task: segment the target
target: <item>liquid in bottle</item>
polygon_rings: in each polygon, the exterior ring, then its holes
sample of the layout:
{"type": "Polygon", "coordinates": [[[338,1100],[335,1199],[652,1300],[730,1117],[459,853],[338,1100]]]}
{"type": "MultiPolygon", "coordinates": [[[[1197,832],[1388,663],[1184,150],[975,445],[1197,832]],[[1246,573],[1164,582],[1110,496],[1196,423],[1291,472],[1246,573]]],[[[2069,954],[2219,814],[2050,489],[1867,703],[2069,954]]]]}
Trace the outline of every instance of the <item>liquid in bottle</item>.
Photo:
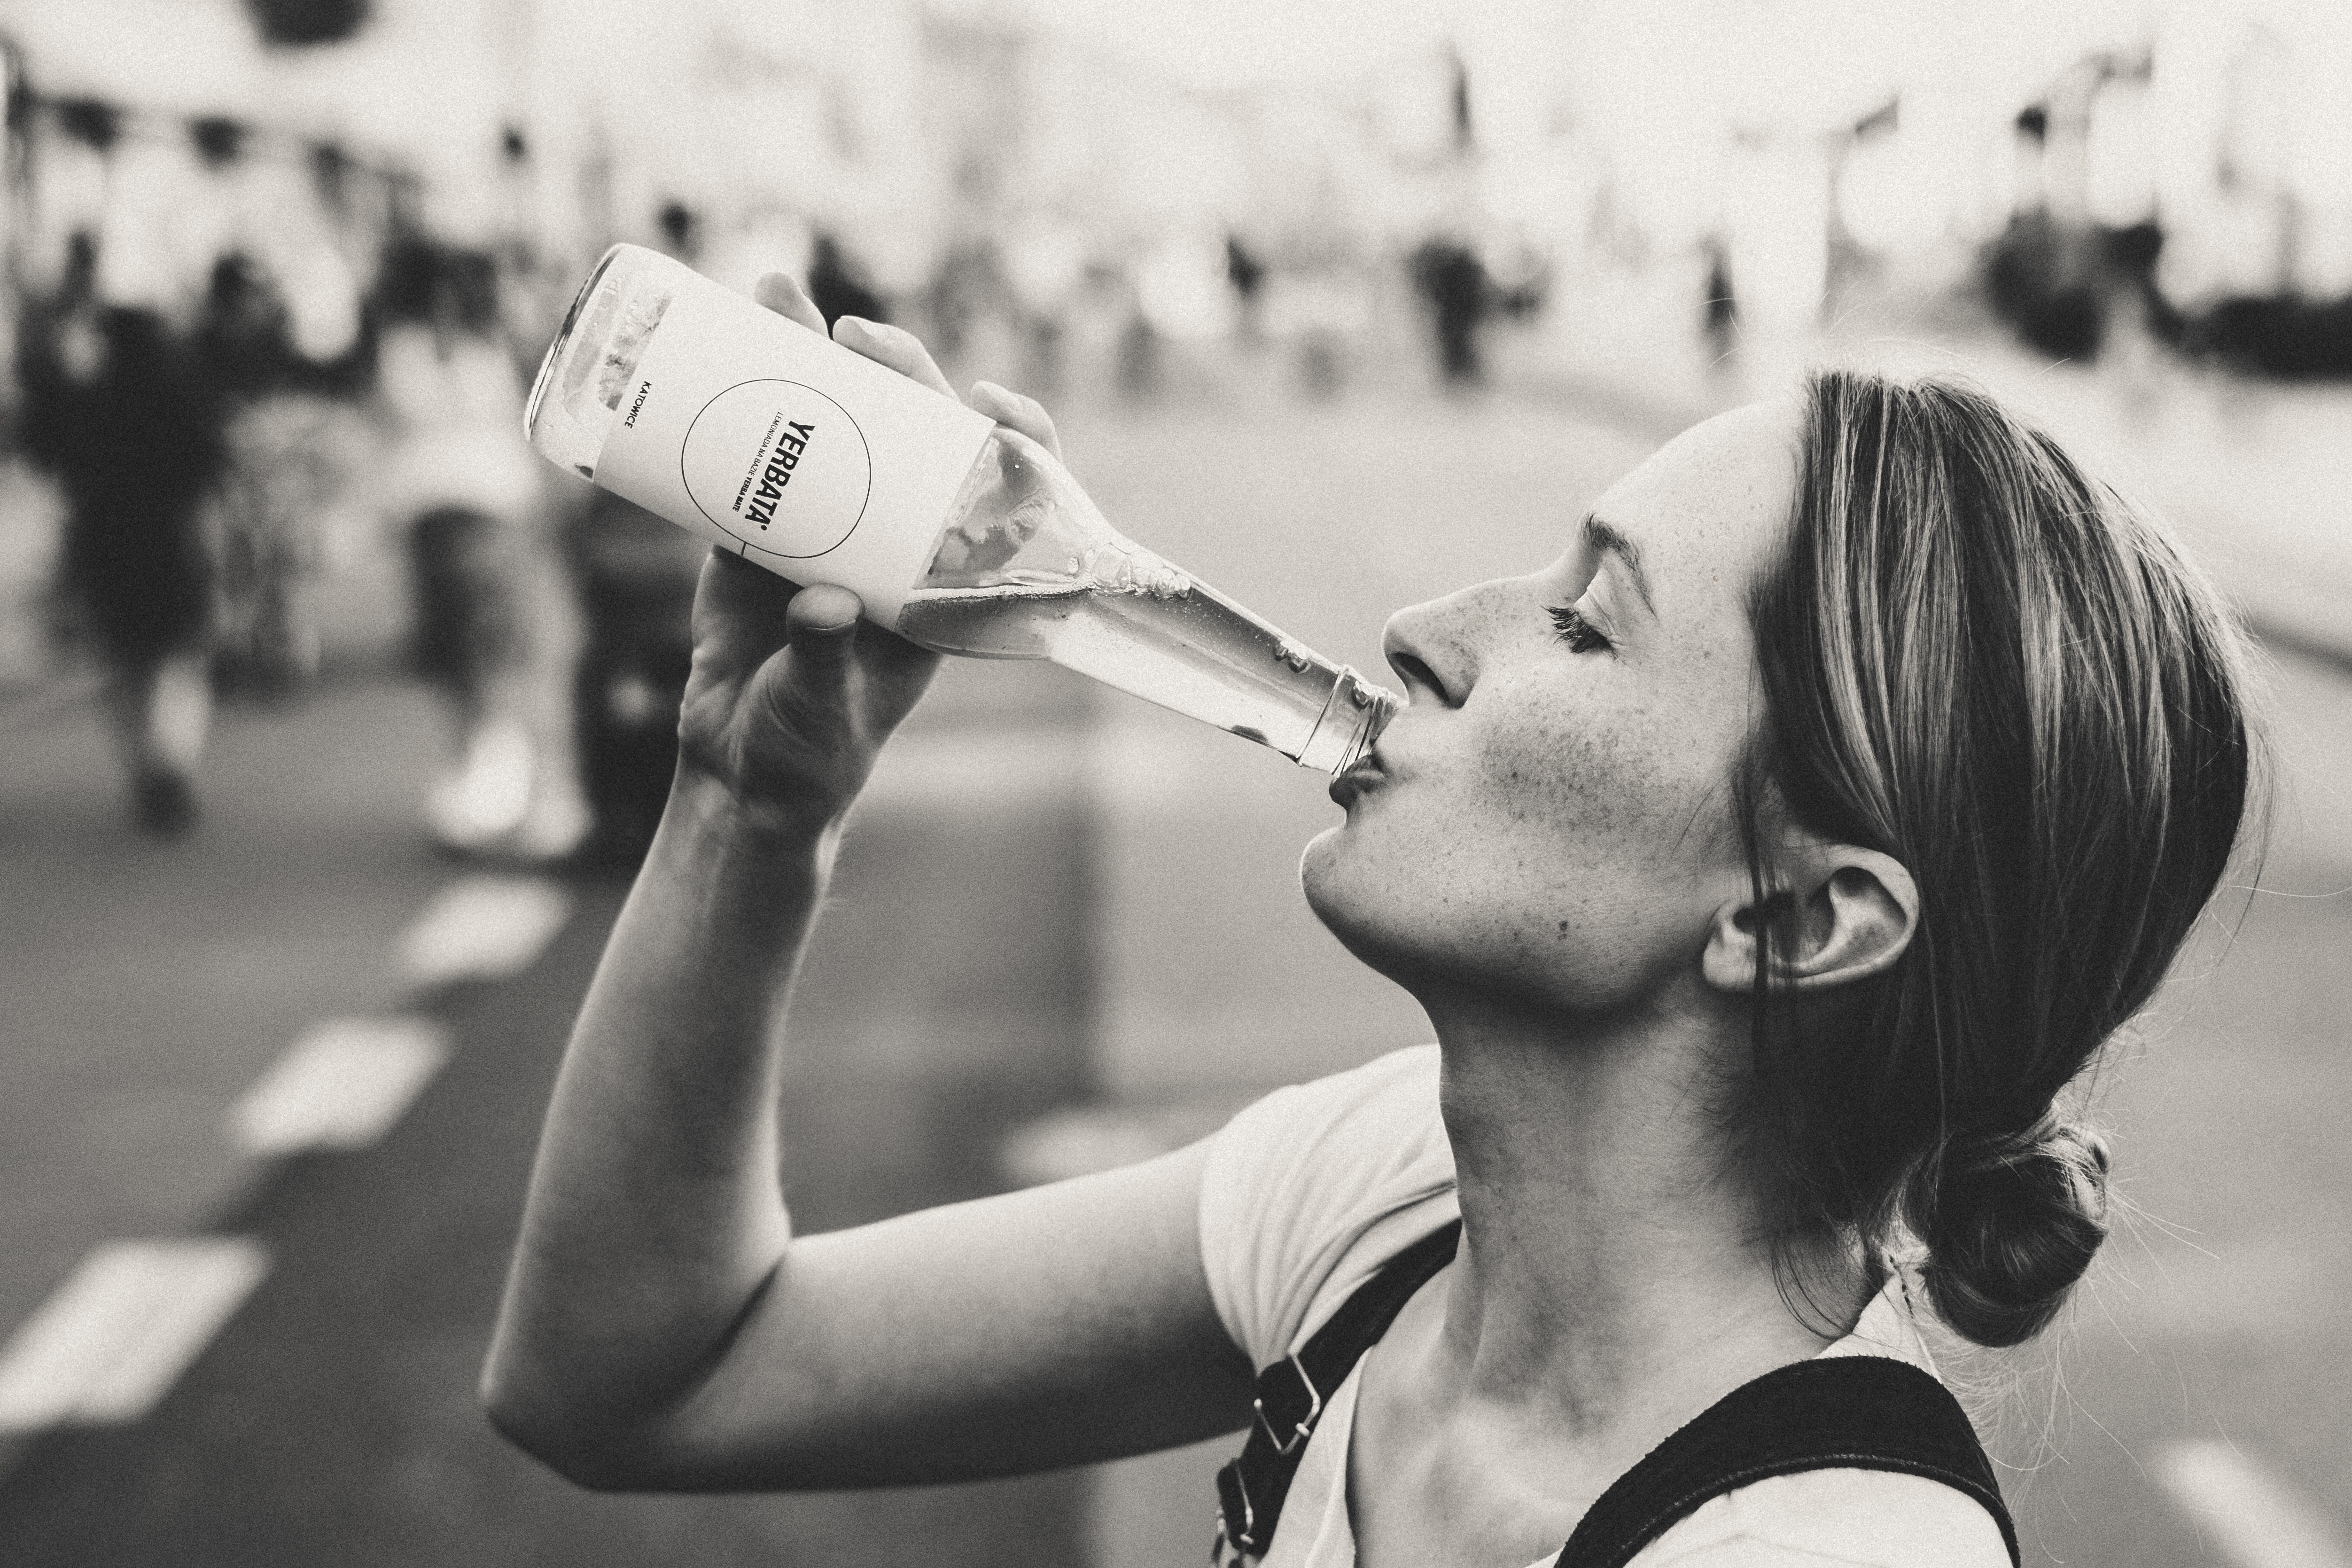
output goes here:
{"type": "Polygon", "coordinates": [[[1061,464],[1035,442],[639,247],[611,250],[583,287],[540,371],[526,419],[531,442],[550,459],[795,583],[833,582],[859,593],[868,617],[931,649],[982,658],[1043,658],[1271,747],[1317,770],[1342,773],[1366,752],[1398,701],[1114,530],[1061,464]]]}

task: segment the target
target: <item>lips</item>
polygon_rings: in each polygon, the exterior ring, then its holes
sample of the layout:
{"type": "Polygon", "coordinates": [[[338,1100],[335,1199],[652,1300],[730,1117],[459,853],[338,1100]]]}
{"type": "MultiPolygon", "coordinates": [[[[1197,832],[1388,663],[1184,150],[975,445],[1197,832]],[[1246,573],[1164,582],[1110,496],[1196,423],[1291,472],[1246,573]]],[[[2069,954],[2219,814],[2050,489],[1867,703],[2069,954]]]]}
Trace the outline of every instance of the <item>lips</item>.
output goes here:
{"type": "Polygon", "coordinates": [[[1343,808],[1351,805],[1364,794],[1386,779],[1386,774],[1373,757],[1369,755],[1348,770],[1335,777],[1328,787],[1329,797],[1343,808]]]}

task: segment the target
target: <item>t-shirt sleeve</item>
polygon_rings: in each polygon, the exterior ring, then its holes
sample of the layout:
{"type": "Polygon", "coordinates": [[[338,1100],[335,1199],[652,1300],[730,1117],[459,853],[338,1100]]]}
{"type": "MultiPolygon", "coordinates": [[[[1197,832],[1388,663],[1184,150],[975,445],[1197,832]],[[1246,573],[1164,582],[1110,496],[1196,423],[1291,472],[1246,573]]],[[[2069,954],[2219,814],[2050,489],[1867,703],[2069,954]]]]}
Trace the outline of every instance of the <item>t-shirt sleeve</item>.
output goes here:
{"type": "Polygon", "coordinates": [[[1202,1253],[1212,1295],[1228,1333],[1259,1367],[1295,1350],[1364,1279],[1397,1252],[1457,1216],[1453,1163],[1438,1110],[1438,1048],[1433,1045],[1392,1052],[1349,1072],[1276,1090],[1247,1108],[1213,1137],[1203,1173],[1199,1214],[1202,1253]]]}
{"type": "Polygon", "coordinates": [[[1629,1568],[2009,1568],[2007,1550],[1993,1517],[1971,1497],[1942,1482],[1906,1473],[1831,1468],[1765,1479],[1715,1498],[1673,1527],[1634,1557],[1629,1568]]]}

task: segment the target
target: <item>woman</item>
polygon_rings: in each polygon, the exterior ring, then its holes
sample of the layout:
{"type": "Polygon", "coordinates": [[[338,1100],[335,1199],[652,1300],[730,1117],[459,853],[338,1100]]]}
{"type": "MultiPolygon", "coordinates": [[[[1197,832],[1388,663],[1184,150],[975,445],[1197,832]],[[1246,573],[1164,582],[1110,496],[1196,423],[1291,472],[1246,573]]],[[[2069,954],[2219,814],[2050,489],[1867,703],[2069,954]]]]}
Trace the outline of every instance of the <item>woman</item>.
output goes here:
{"type": "MultiPolygon", "coordinates": [[[[2016,1344],[2045,1324],[2104,1236],[2105,1150],[2057,1098],[2148,997],[2229,858],[2247,784],[2236,632],[2165,541],[2039,437],[1972,393],[1835,375],[1690,430],[1609,490],[1548,565],[1400,613],[1386,648],[1412,699],[1366,767],[1333,785],[1348,818],[1306,851],[1307,897],[1349,948],[1424,1005],[1439,1043],[1270,1097],[1205,1142],[1134,1168],[796,1241],[777,1187],[781,1006],[851,799],[931,672],[930,657],[856,622],[847,593],[792,589],[724,557],[705,568],[678,774],[666,820],[585,1005],[554,1099],[485,1393],[499,1425],[570,1477],[602,1488],[824,1488],[999,1476],[1190,1443],[1249,1421],[1253,1368],[1279,1363],[1386,1264],[1460,1220],[1458,1250],[1411,1294],[1342,1383],[1321,1389],[1267,1564],[1523,1564],[1549,1560],[1594,1501],[1672,1433],[1767,1374],[1855,1355],[1923,1365],[1927,1318],[1985,1345],[2016,1344]]],[[[1919,1474],[1838,1467],[1776,1476],[1715,1496],[1645,1544],[1639,1563],[1999,1563],[2007,1524],[1976,1497],[1919,1474]]],[[[945,391],[912,338],[850,320],[839,340],[945,391]]],[[[1050,444],[1053,427],[1034,405],[983,386],[975,405],[1050,444]]],[[[812,322],[798,292],[771,279],[766,302],[812,322]]]]}

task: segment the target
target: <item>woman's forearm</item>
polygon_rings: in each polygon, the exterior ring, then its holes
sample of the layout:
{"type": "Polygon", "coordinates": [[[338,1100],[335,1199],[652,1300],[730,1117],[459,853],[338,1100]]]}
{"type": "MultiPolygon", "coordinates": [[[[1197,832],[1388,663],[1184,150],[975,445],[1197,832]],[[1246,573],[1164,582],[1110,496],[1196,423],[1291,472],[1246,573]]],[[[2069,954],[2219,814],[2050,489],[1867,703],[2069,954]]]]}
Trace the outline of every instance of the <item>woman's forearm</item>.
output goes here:
{"type": "Polygon", "coordinates": [[[536,1450],[626,1442],[689,1389],[769,1276],[791,1236],[779,1178],[778,1104],[783,1004],[834,857],[835,829],[780,830],[751,825],[719,787],[683,775],[590,988],[559,1075],[534,1170],[517,1252],[485,1378],[485,1395],[499,1423],[536,1450]]]}

